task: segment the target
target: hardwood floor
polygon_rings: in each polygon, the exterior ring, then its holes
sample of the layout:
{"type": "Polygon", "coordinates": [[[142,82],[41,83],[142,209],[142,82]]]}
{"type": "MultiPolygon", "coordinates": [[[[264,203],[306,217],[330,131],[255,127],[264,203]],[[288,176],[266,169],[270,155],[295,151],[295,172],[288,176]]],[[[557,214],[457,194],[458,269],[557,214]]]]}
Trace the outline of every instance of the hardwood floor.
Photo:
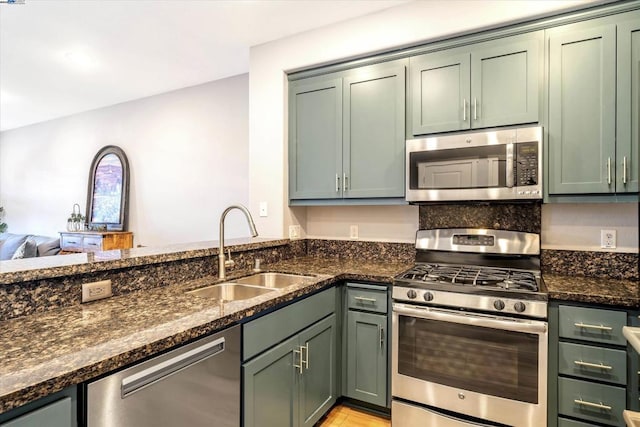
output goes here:
{"type": "Polygon", "coordinates": [[[337,405],[324,417],[316,425],[316,427],[391,427],[391,420],[366,412],[343,405],[337,405]]]}

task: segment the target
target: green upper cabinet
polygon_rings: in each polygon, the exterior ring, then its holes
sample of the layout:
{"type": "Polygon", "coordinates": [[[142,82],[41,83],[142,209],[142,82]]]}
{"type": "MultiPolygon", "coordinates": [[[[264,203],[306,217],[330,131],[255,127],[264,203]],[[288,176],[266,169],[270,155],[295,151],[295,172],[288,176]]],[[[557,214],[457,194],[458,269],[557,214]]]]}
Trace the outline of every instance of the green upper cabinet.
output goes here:
{"type": "Polygon", "coordinates": [[[435,133],[507,125],[537,122],[539,117],[539,99],[541,91],[541,77],[543,31],[508,37],[458,48],[424,54],[410,59],[411,132],[413,136],[435,133]]]}
{"type": "Polygon", "coordinates": [[[617,130],[616,163],[617,168],[621,168],[620,172],[616,174],[616,192],[638,192],[638,179],[640,156],[638,149],[639,145],[640,122],[639,124],[640,109],[640,12],[623,14],[623,18],[617,27],[617,130]]]}
{"type": "Polygon", "coordinates": [[[315,204],[319,201],[332,204],[361,200],[400,199],[404,197],[405,71],[408,60],[399,60],[390,62],[352,69],[347,71],[292,81],[289,92],[289,199],[293,205],[315,204]]]}
{"type": "Polygon", "coordinates": [[[548,153],[548,191],[550,195],[604,194],[638,192],[638,72],[640,17],[637,11],[624,14],[559,27],[548,31],[549,60],[548,153]]]}
{"type": "Polygon", "coordinates": [[[329,78],[323,77],[311,79],[307,82],[296,82],[290,89],[289,108],[289,190],[291,199],[324,199],[342,197],[341,188],[338,182],[342,169],[342,80],[338,78],[329,78]]]}

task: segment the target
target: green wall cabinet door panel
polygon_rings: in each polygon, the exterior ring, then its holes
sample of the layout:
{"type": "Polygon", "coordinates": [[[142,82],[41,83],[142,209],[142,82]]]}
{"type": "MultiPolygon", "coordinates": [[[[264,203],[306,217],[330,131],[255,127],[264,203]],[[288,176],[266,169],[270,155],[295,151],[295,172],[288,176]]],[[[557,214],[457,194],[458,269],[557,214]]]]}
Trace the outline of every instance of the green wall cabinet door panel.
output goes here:
{"type": "Polygon", "coordinates": [[[552,33],[550,37],[549,68],[549,194],[611,193],[615,191],[615,108],[616,76],[615,63],[616,29],[614,25],[599,25],[589,29],[581,25],[578,29],[552,33]]]}
{"type": "Polygon", "coordinates": [[[541,89],[541,60],[543,33],[537,32],[530,35],[513,37],[483,44],[474,49],[471,55],[471,83],[470,112],[472,127],[480,128],[513,124],[538,122],[539,108],[538,100],[541,89]]]}
{"type": "Polygon", "coordinates": [[[470,55],[466,52],[453,52],[446,51],[426,54],[410,58],[410,69],[412,109],[412,129],[413,135],[418,135],[466,129],[470,128],[469,104],[470,100],[470,55]]]}
{"type": "Polygon", "coordinates": [[[291,199],[326,199],[342,197],[341,186],[337,184],[342,167],[342,80],[338,78],[328,78],[315,78],[293,83],[290,89],[289,102],[289,190],[291,199]]]}
{"type": "Polygon", "coordinates": [[[404,197],[405,129],[405,66],[394,63],[392,65],[384,64],[359,70],[344,78],[343,168],[343,194],[345,198],[404,197]]]}
{"type": "Polygon", "coordinates": [[[337,398],[336,373],[336,360],[337,356],[336,343],[336,317],[334,313],[329,317],[317,323],[301,333],[299,337],[299,343],[302,347],[303,367],[303,373],[300,377],[300,426],[312,426],[333,406],[337,398]]]}
{"type": "Polygon", "coordinates": [[[640,162],[639,144],[640,88],[640,12],[631,12],[623,15],[617,27],[617,130],[616,167],[619,171],[616,175],[616,192],[620,193],[627,192],[638,192],[638,176],[639,170],[638,166],[640,162]]]}
{"type": "Polygon", "coordinates": [[[543,31],[508,37],[458,48],[425,54],[410,58],[411,131],[413,136],[443,132],[536,122],[539,118],[541,86],[543,31]]]}
{"type": "Polygon", "coordinates": [[[347,396],[381,406],[386,406],[387,400],[386,392],[387,386],[387,315],[366,313],[357,311],[349,310],[347,318],[347,396]]]}
{"type": "Polygon", "coordinates": [[[244,427],[285,427],[298,425],[298,403],[299,395],[298,391],[299,377],[298,369],[293,366],[299,361],[298,344],[298,337],[295,336],[261,355],[243,366],[244,380],[244,427]]]}
{"type": "Polygon", "coordinates": [[[289,97],[289,198],[292,204],[349,204],[404,203],[404,162],[406,75],[407,58],[386,63],[357,68],[337,73],[290,82],[289,97]]]}

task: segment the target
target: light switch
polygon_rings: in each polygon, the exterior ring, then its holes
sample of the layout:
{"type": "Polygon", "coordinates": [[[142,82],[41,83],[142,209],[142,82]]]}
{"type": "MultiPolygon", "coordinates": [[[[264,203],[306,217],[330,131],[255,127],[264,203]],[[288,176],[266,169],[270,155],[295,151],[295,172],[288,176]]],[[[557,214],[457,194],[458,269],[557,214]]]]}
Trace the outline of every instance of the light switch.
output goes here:
{"type": "Polygon", "coordinates": [[[259,216],[262,217],[267,217],[268,215],[267,206],[267,202],[265,201],[259,203],[259,216]]]}

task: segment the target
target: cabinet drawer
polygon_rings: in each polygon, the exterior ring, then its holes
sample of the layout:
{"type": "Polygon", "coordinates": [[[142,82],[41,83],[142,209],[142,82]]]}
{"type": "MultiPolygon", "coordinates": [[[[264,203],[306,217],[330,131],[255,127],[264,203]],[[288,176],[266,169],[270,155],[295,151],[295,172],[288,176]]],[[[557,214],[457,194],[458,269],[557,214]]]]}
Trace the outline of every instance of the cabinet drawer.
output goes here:
{"type": "Polygon", "coordinates": [[[355,309],[383,313],[387,313],[387,294],[386,290],[380,289],[380,290],[368,288],[357,287],[349,285],[347,288],[347,299],[348,309],[355,309]]]}
{"type": "Polygon", "coordinates": [[[82,236],[76,235],[62,235],[60,243],[61,245],[61,250],[81,250],[83,246],[83,240],[82,236]]]}
{"type": "Polygon", "coordinates": [[[336,294],[336,288],[331,288],[247,323],[243,324],[243,362],[280,342],[330,314],[335,312],[336,294]]]}
{"type": "Polygon", "coordinates": [[[92,251],[98,250],[102,250],[102,244],[103,240],[102,237],[98,236],[92,236],[90,237],[84,237],[83,240],[83,248],[92,251]]]}
{"type": "Polygon", "coordinates": [[[610,425],[623,427],[625,424],[622,413],[626,406],[626,392],[625,388],[612,386],[565,378],[559,378],[558,383],[558,410],[559,414],[570,416],[590,421],[594,421],[610,425]]]}
{"type": "Polygon", "coordinates": [[[610,382],[625,385],[627,381],[626,376],[626,352],[622,350],[617,350],[585,345],[562,342],[559,345],[559,373],[569,375],[585,378],[610,382]]]}
{"type": "Polygon", "coordinates": [[[626,340],[622,333],[622,328],[626,323],[626,313],[621,311],[565,306],[559,306],[559,333],[560,337],[570,338],[603,343],[622,345],[626,345],[626,340]]]}
{"type": "Polygon", "coordinates": [[[558,427],[596,427],[592,424],[590,424],[576,421],[562,418],[558,418],[558,427]]]}

